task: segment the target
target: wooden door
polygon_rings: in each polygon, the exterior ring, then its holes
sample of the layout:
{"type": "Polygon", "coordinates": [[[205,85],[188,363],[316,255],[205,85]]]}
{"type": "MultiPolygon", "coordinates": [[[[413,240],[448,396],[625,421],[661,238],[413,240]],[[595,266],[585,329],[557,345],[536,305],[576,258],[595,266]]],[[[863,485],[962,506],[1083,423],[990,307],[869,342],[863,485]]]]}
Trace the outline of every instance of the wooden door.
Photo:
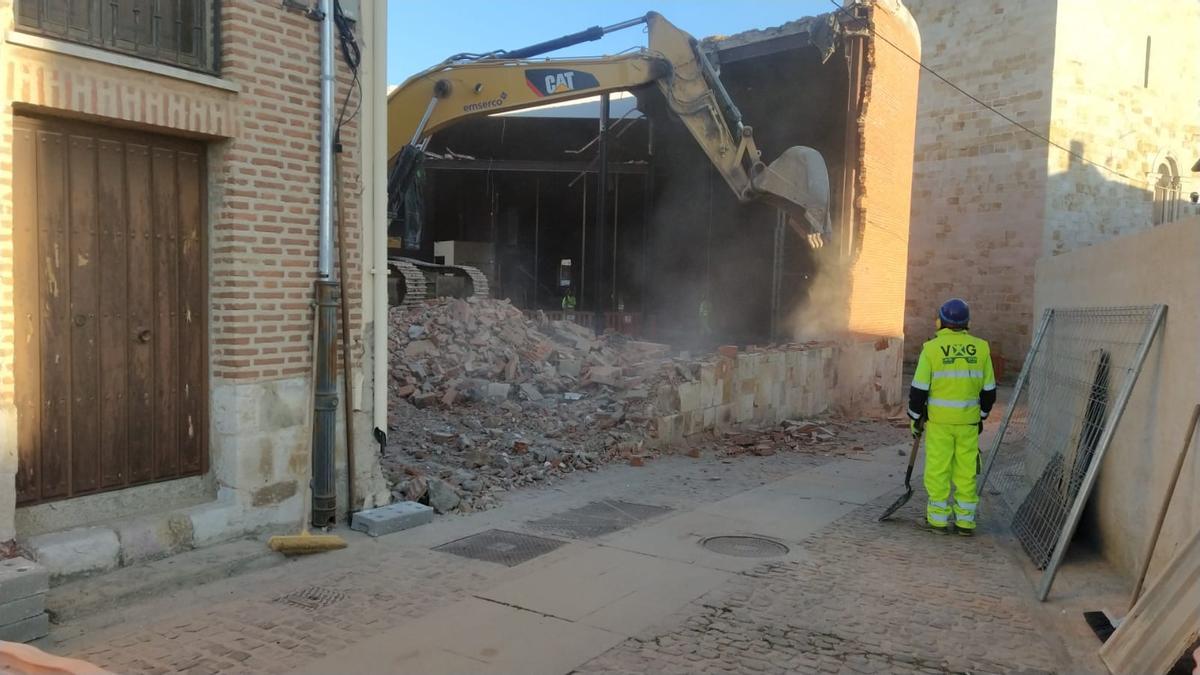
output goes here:
{"type": "Polygon", "coordinates": [[[207,298],[205,244],[204,145],[195,142],[74,122],[19,116],[15,118],[14,159],[15,377],[19,436],[18,503],[24,505],[203,473],[207,468],[207,298]]]}

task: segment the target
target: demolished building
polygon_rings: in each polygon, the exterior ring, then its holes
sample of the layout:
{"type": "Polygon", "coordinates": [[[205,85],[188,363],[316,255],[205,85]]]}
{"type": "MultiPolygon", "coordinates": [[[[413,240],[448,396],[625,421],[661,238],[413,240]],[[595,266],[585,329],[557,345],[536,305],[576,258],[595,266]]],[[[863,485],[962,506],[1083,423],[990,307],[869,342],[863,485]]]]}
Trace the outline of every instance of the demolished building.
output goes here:
{"type": "Polygon", "coordinates": [[[596,106],[575,115],[560,108],[472,119],[433,135],[420,192],[419,239],[408,242],[425,260],[482,267],[494,293],[528,311],[562,311],[564,287],[576,289],[579,314],[605,312],[608,321],[575,318],[683,347],[708,351],[719,344],[786,344],[820,338],[849,347],[831,351],[833,402],[848,407],[888,408],[899,404],[910,175],[915,122],[917,65],[880,38],[918,54],[917,28],[901,2],[880,0],[768,29],[705,39],[701,45],[768,156],[792,145],[808,145],[823,154],[831,176],[833,238],[825,248],[811,249],[770,205],[738,203],[668,109],[657,89],[634,90],[612,117],[605,168],[597,162],[596,106]],[[605,222],[597,224],[595,207],[601,168],[608,173],[605,222]],[[446,258],[449,250],[472,250],[470,257],[446,258]]]}

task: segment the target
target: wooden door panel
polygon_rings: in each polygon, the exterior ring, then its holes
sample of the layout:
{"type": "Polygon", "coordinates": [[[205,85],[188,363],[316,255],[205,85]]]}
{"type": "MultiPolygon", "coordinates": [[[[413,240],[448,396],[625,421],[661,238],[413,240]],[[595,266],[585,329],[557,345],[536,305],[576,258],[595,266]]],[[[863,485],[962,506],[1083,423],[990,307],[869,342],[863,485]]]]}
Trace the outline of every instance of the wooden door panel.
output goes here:
{"type": "Polygon", "coordinates": [[[127,316],[128,270],[127,203],[125,187],[125,151],[122,142],[101,139],[98,152],[98,165],[107,169],[99,172],[98,198],[103,207],[99,213],[99,272],[103,280],[99,285],[100,300],[99,331],[100,401],[99,405],[101,488],[111,488],[123,485],[128,481],[127,455],[129,411],[128,388],[128,330],[127,316]]]}
{"type": "Polygon", "coordinates": [[[155,412],[154,389],[155,356],[153,339],[154,327],[154,305],[153,294],[155,283],[154,264],[152,200],[150,191],[139,187],[151,184],[150,148],[144,145],[126,144],[129,243],[128,248],[128,285],[129,333],[126,337],[129,363],[128,377],[130,402],[129,418],[128,468],[131,482],[143,482],[154,477],[155,412]]]}
{"type": "Polygon", "coordinates": [[[16,478],[17,499],[19,503],[35,501],[40,497],[39,475],[36,470],[40,461],[42,400],[41,393],[41,364],[40,291],[42,275],[35,270],[39,259],[39,228],[37,202],[37,133],[33,129],[18,127],[14,130],[14,154],[13,193],[14,239],[14,259],[18,261],[32,261],[32,265],[14,276],[14,304],[16,316],[14,334],[15,385],[18,434],[18,472],[16,478]]]}
{"type": "Polygon", "coordinates": [[[202,159],[198,154],[179,152],[179,183],[179,304],[178,321],[180,378],[179,387],[180,460],[182,471],[199,472],[204,470],[207,427],[205,392],[206,337],[204,332],[205,298],[204,285],[196,281],[203,279],[206,266],[203,245],[202,159]]]}
{"type": "Polygon", "coordinates": [[[40,499],[65,496],[69,493],[70,421],[70,316],[67,257],[69,250],[66,216],[67,197],[65,187],[67,183],[65,134],[44,130],[37,133],[37,174],[39,245],[39,266],[43,284],[41,291],[41,362],[42,398],[40,460],[40,499]]]}
{"type": "Polygon", "coordinates": [[[99,293],[96,192],[97,182],[95,141],[92,137],[73,135],[69,138],[68,174],[69,234],[69,251],[66,265],[69,269],[70,327],[71,447],[77,450],[71,454],[71,484],[73,495],[94,491],[99,485],[100,457],[98,452],[88,450],[96,447],[100,429],[97,400],[99,374],[98,369],[97,316],[99,293]]]}
{"type": "Polygon", "coordinates": [[[73,122],[17,116],[15,122],[14,214],[16,379],[19,445],[18,502],[24,505],[207,471],[207,273],[205,251],[204,146],[194,142],[73,122]]]}

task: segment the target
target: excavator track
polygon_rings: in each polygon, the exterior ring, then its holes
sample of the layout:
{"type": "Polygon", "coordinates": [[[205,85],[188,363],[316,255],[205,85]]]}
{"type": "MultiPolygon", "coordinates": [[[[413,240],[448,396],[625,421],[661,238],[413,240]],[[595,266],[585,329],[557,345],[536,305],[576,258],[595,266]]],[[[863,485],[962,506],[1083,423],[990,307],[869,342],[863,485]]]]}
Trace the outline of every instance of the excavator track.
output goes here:
{"type": "Polygon", "coordinates": [[[389,305],[408,308],[419,305],[431,299],[434,294],[426,272],[453,271],[468,278],[471,283],[471,297],[489,298],[490,286],[488,279],[478,268],[462,265],[435,265],[402,258],[389,258],[389,266],[400,276],[395,280],[396,286],[389,289],[389,305]]]}

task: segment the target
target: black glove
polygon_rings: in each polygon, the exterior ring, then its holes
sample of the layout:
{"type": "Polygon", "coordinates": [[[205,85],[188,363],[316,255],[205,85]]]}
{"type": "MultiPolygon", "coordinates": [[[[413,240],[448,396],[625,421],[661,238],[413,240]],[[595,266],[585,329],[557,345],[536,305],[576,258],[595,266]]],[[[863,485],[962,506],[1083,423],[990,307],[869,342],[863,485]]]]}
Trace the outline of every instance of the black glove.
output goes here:
{"type": "Polygon", "coordinates": [[[916,420],[911,421],[910,426],[913,438],[919,437],[923,431],[925,423],[923,417],[922,419],[916,420]]]}

